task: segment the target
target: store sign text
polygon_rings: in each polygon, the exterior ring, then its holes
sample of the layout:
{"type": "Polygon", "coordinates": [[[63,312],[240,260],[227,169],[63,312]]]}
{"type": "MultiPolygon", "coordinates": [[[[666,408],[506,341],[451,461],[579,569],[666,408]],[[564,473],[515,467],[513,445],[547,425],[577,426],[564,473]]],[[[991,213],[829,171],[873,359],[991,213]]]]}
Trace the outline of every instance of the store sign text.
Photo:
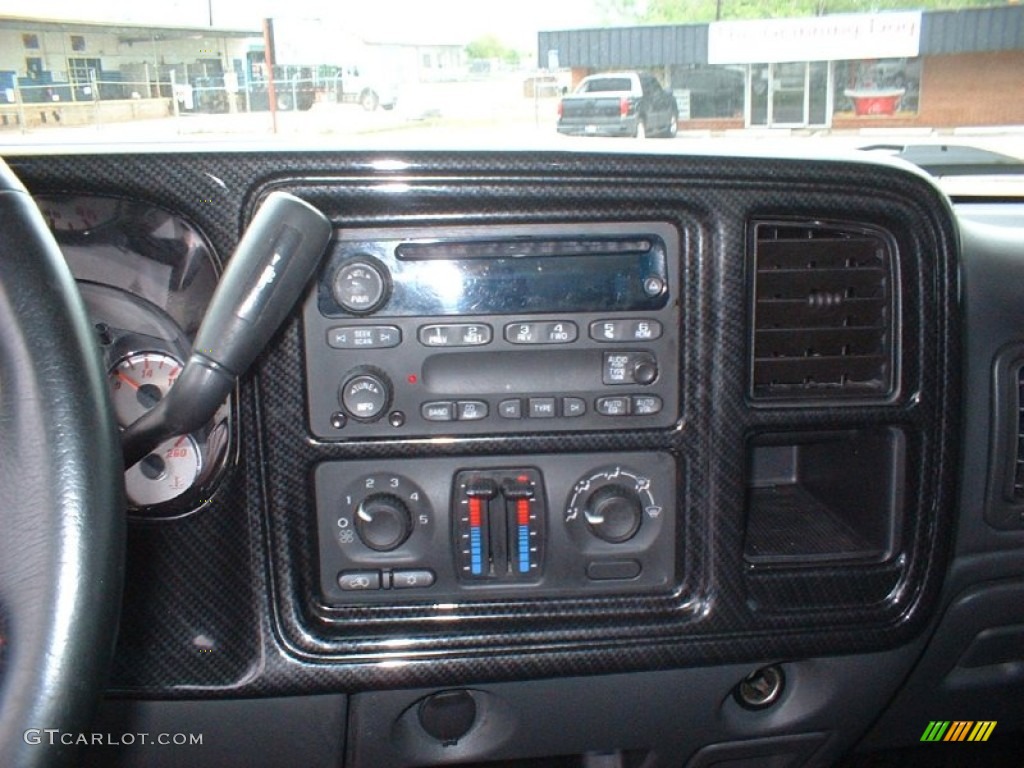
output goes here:
{"type": "Polygon", "coordinates": [[[809,18],[714,22],[709,25],[708,59],[710,64],[773,63],[799,61],[830,61],[917,57],[920,50],[921,12],[894,12],[890,13],[835,15],[809,18]]]}

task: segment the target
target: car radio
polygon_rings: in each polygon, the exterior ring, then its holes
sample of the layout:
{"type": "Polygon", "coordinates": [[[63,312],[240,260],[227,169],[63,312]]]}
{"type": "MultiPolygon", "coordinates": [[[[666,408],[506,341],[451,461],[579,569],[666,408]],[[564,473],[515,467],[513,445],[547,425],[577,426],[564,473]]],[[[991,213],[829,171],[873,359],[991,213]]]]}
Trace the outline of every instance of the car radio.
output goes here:
{"type": "Polygon", "coordinates": [[[315,287],[304,305],[304,332],[310,430],[317,438],[395,437],[667,427],[679,420],[679,293],[680,236],[677,228],[658,222],[338,231],[315,287]]]}

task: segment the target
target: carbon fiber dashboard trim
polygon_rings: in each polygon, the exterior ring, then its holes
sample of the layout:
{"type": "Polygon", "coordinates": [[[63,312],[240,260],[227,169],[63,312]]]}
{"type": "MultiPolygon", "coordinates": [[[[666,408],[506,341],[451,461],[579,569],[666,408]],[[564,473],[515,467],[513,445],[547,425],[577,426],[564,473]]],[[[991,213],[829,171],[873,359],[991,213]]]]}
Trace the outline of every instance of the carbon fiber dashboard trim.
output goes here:
{"type": "Polygon", "coordinates": [[[259,695],[414,686],[600,673],[758,659],[861,652],[897,646],[920,632],[936,603],[951,538],[958,439],[959,336],[956,234],[948,204],[924,177],[890,165],[738,158],[519,153],[415,154],[237,153],[97,156],[17,158],[11,164],[33,192],[120,193],[167,207],[195,221],[222,255],[229,253],[258,201],[274,189],[287,189],[321,208],[337,226],[349,228],[658,220],[684,230],[693,247],[681,266],[681,421],[669,429],[458,438],[444,441],[387,439],[322,444],[307,433],[299,311],[267,348],[239,396],[241,453],[237,482],[207,509],[186,519],[132,525],[129,556],[131,580],[159,586],[130,589],[114,687],[159,696],[259,695]],[[688,473],[677,512],[678,584],[669,595],[606,597],[583,600],[496,600],[441,606],[426,600],[412,605],[329,607],[317,598],[316,527],[311,471],[317,462],[445,456],[466,458],[572,452],[612,456],[623,451],[667,451],[688,473]],[[891,233],[898,250],[903,302],[899,396],[893,404],[794,409],[752,408],[747,399],[748,221],[764,219],[866,223],[891,233]],[[747,442],[756,434],[859,428],[895,424],[907,434],[907,488],[901,545],[895,558],[883,564],[755,569],[742,562],[747,442]],[[200,626],[218,627],[220,663],[178,650],[169,655],[159,633],[193,641],[200,626]]]}

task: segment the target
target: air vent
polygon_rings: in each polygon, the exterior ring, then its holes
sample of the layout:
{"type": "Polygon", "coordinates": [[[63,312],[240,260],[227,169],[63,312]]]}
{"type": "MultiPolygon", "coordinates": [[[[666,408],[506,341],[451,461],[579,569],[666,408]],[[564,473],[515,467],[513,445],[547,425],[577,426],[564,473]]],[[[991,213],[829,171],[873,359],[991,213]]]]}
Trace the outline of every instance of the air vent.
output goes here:
{"type": "Polygon", "coordinates": [[[895,334],[893,290],[894,255],[889,240],[875,230],[811,224],[803,225],[761,222],[754,227],[754,305],[752,393],[754,399],[803,401],[854,398],[886,398],[893,392],[894,362],[893,338],[895,334]]]}
{"type": "Polygon", "coordinates": [[[988,498],[984,513],[988,524],[1003,530],[1024,530],[1024,344],[1005,347],[996,357],[993,375],[992,434],[993,442],[988,455],[998,458],[990,462],[988,498]]]}
{"type": "Polygon", "coordinates": [[[1015,502],[1024,503],[1024,366],[1017,369],[1016,434],[1016,439],[1013,449],[1015,453],[1012,496],[1015,502]]]}

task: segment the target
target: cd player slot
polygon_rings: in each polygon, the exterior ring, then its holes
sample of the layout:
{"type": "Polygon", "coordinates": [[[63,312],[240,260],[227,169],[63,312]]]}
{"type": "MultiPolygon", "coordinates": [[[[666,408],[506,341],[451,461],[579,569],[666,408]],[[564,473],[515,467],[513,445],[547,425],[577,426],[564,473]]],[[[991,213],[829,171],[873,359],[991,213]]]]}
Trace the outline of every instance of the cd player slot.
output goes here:
{"type": "Polygon", "coordinates": [[[516,238],[508,240],[488,241],[402,243],[395,248],[398,259],[407,261],[430,260],[519,258],[585,255],[598,256],[613,254],[645,254],[653,248],[653,242],[647,238],[585,239],[563,239],[516,238]]]}

